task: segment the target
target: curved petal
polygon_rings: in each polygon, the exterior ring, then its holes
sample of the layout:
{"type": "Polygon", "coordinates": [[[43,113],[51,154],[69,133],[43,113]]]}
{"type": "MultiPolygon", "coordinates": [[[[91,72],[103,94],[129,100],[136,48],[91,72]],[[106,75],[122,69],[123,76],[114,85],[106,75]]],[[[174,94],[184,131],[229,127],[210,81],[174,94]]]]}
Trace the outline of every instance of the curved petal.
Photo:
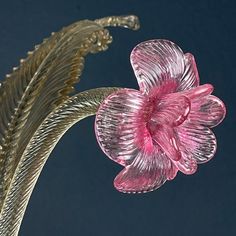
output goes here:
{"type": "Polygon", "coordinates": [[[180,83],[177,89],[177,91],[182,91],[186,90],[199,86],[199,76],[195,60],[193,55],[189,53],[186,53],[184,56],[184,63],[185,65],[184,72],[181,79],[180,78],[180,83]]]}
{"type": "Polygon", "coordinates": [[[185,157],[191,161],[193,159],[199,164],[204,163],[208,161],[214,156],[216,149],[217,145],[216,143],[216,139],[214,135],[210,129],[206,127],[188,122],[184,122],[184,123],[177,127],[175,129],[179,138],[180,148],[182,153],[183,152],[185,156],[185,157]]]}
{"type": "Polygon", "coordinates": [[[168,93],[176,91],[176,89],[181,81],[182,76],[184,72],[184,55],[181,49],[177,45],[170,41],[166,40],[157,39],[143,42],[137,45],[133,50],[130,58],[133,69],[138,81],[141,92],[148,94],[157,87],[161,87],[162,85],[167,83],[172,82],[172,86],[169,86],[169,90],[168,93]]]}
{"type": "Polygon", "coordinates": [[[185,96],[189,99],[190,99],[191,103],[197,100],[197,101],[202,98],[209,95],[213,92],[214,88],[211,84],[203,84],[205,85],[201,85],[195,88],[194,88],[180,92],[178,93],[185,96]]]}
{"type": "Polygon", "coordinates": [[[197,169],[197,163],[196,161],[191,154],[192,153],[187,152],[187,151],[180,147],[181,153],[181,159],[178,161],[174,162],[174,163],[178,169],[179,170],[183,173],[187,175],[190,175],[195,173],[197,169]]]}
{"type": "Polygon", "coordinates": [[[176,138],[174,132],[173,128],[169,126],[165,125],[159,125],[158,127],[157,125],[157,130],[155,134],[153,135],[152,136],[153,140],[159,145],[162,150],[171,160],[175,160],[176,161],[180,159],[181,157],[181,155],[176,138]]]}
{"type": "Polygon", "coordinates": [[[224,118],[226,113],[226,109],[224,103],[218,98],[212,95],[211,95],[192,101],[191,106],[191,110],[189,115],[188,118],[189,121],[195,124],[200,124],[205,126],[212,127],[217,126],[224,118]]]}
{"type": "Polygon", "coordinates": [[[101,105],[97,113],[95,123],[95,131],[98,142],[101,148],[108,157],[122,165],[127,165],[131,163],[138,153],[144,146],[152,146],[150,135],[146,128],[145,120],[148,112],[149,106],[146,105],[147,100],[139,91],[131,89],[121,89],[107,97],[101,105]]]}
{"type": "Polygon", "coordinates": [[[132,164],[128,166],[120,172],[117,176],[114,181],[114,185],[116,189],[122,192],[131,193],[138,193],[152,191],[158,188],[165,183],[166,180],[171,180],[176,176],[177,170],[175,167],[166,155],[160,151],[159,152],[155,151],[151,152],[141,151],[137,156],[132,164]]]}

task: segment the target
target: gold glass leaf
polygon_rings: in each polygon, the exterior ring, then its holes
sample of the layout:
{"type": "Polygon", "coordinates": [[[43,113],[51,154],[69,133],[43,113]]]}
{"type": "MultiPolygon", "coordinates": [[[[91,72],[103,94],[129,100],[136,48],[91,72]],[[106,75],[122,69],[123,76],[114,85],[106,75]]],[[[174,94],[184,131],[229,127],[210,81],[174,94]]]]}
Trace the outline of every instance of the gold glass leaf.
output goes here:
{"type": "Polygon", "coordinates": [[[2,88],[3,92],[0,101],[1,112],[0,119],[0,144],[2,148],[0,155],[1,163],[0,173],[5,175],[0,176],[0,182],[5,181],[0,186],[2,187],[0,195],[3,199],[14,169],[16,154],[21,155],[30,137],[42,121],[52,110],[57,105],[64,101],[73,89],[73,86],[81,73],[84,63],[84,56],[90,51],[94,52],[106,48],[107,43],[112,42],[107,30],[93,21],[81,21],[70,26],[55,34],[50,38],[44,41],[41,45],[36,47],[35,51],[28,56],[25,60],[21,62],[20,66],[9,75],[3,83],[2,88]],[[6,172],[1,170],[7,166],[6,172]],[[25,130],[29,131],[23,134],[25,130]]]}
{"type": "Polygon", "coordinates": [[[99,105],[105,97],[115,90],[115,88],[103,88],[87,91],[69,98],[69,96],[73,90],[74,84],[79,81],[83,69],[85,56],[89,53],[94,53],[106,50],[108,45],[112,40],[108,30],[104,29],[105,26],[119,26],[129,28],[135,30],[139,28],[138,18],[135,16],[112,16],[92,21],[86,20],[80,21],[62,29],[61,31],[52,34],[50,38],[44,40],[42,44],[36,46],[34,51],[28,53],[28,57],[20,61],[20,66],[13,69],[12,73],[7,75],[0,88],[0,197],[0,235],[17,235],[29,199],[34,186],[41,171],[49,155],[62,135],[76,122],[90,115],[94,115],[99,105]]]}

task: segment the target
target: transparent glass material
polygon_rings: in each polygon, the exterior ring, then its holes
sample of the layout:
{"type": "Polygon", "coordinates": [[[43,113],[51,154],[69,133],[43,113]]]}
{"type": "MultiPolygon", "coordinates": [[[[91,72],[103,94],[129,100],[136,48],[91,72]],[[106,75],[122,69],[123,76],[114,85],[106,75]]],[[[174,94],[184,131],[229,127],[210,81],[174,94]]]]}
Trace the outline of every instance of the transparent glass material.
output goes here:
{"type": "Polygon", "coordinates": [[[216,149],[216,139],[210,128],[219,124],[224,118],[226,110],[222,100],[210,94],[214,91],[211,84],[200,85],[198,72],[194,58],[190,53],[185,53],[175,44],[167,40],[152,40],[141,43],[134,48],[131,54],[131,63],[141,90],[113,88],[100,88],[90,90],[71,96],[75,83],[79,82],[83,70],[85,57],[89,53],[96,53],[107,49],[112,39],[106,26],[120,26],[135,30],[139,29],[139,22],[137,16],[129,16],[112,16],[92,21],[86,20],[77,22],[52,35],[41,44],[36,46],[34,51],[28,53],[28,57],[20,61],[19,67],[13,69],[12,73],[6,76],[0,87],[0,210],[0,235],[17,235],[30,197],[37,180],[49,155],[61,137],[71,126],[85,117],[97,114],[95,122],[95,131],[99,145],[107,156],[124,167],[114,180],[114,185],[119,191],[131,193],[147,192],[159,188],[168,180],[174,179],[179,170],[185,174],[193,174],[197,169],[197,165],[208,161],[214,156],[216,149]]]}
{"type": "Polygon", "coordinates": [[[84,59],[87,54],[99,52],[107,49],[112,40],[112,38],[105,26],[119,26],[129,28],[135,30],[139,28],[139,22],[137,16],[113,16],[100,19],[94,21],[86,20],[80,21],[62,29],[61,31],[52,34],[49,38],[44,40],[42,44],[35,46],[35,50],[28,53],[28,57],[20,61],[19,67],[14,68],[11,74],[7,75],[0,87],[0,166],[0,235],[4,236],[9,235],[13,236],[18,234],[19,228],[28,202],[39,175],[49,155],[61,137],[73,124],[86,117],[95,114],[100,104],[105,97],[116,90],[115,88],[102,88],[86,91],[73,96],[70,96],[73,91],[74,84],[78,82],[84,66],[84,59]]]}
{"type": "Polygon", "coordinates": [[[179,170],[185,174],[193,174],[197,169],[197,165],[208,161],[214,156],[216,149],[216,139],[210,128],[219,124],[224,118],[226,111],[223,102],[218,98],[212,95],[213,86],[209,84],[199,85],[199,77],[194,57],[189,53],[184,54],[176,44],[167,40],[151,40],[138,44],[131,53],[131,63],[141,91],[130,89],[120,89],[106,98],[101,105],[96,115],[95,128],[97,139],[102,149],[107,156],[125,167],[115,179],[114,184],[119,191],[131,193],[146,192],[159,188],[165,181],[173,179],[179,170]]]}

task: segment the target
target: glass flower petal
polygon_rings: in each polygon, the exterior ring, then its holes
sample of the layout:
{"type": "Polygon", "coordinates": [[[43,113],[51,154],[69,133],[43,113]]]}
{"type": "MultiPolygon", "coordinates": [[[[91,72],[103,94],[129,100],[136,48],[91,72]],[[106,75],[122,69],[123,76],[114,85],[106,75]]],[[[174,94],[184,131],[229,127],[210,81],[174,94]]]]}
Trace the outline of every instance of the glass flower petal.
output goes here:
{"type": "Polygon", "coordinates": [[[167,125],[160,125],[156,127],[157,131],[156,133],[152,135],[153,140],[155,141],[157,145],[159,145],[162,150],[168,157],[169,158],[176,161],[180,159],[181,158],[181,154],[179,149],[178,146],[175,134],[173,128],[167,125]]]}
{"type": "Polygon", "coordinates": [[[187,175],[190,175],[195,173],[197,169],[197,161],[194,159],[192,154],[185,150],[185,148],[181,147],[179,147],[181,151],[181,157],[179,161],[174,162],[174,163],[178,169],[179,170],[183,173],[187,175]]]}
{"type": "Polygon", "coordinates": [[[183,95],[185,96],[193,102],[194,99],[199,100],[199,99],[211,94],[212,93],[214,88],[213,87],[211,84],[203,84],[205,85],[201,85],[195,88],[194,88],[180,92],[178,93],[183,95]]]}
{"type": "Polygon", "coordinates": [[[190,89],[198,86],[199,84],[199,76],[197,68],[193,54],[187,53],[184,56],[184,63],[185,65],[184,72],[181,79],[180,78],[180,83],[177,89],[177,91],[181,91],[190,89]]]}
{"type": "Polygon", "coordinates": [[[149,108],[146,104],[147,98],[138,91],[131,89],[121,89],[109,96],[105,100],[101,105],[97,113],[96,117],[95,126],[95,130],[98,142],[101,148],[104,152],[107,155],[113,160],[117,162],[122,165],[126,165],[130,164],[137,155],[142,147],[147,144],[150,140],[150,135],[146,128],[145,121],[147,113],[149,108]]]}
{"type": "Polygon", "coordinates": [[[216,140],[215,136],[211,130],[209,128],[186,121],[186,122],[175,128],[176,131],[179,138],[180,148],[185,155],[189,160],[193,159],[196,160],[197,164],[199,164],[204,163],[208,161],[214,156],[216,149],[217,143],[216,145],[216,140]]]}
{"type": "Polygon", "coordinates": [[[158,188],[165,183],[166,180],[172,179],[176,176],[177,170],[168,157],[162,152],[154,151],[152,152],[140,151],[132,164],[126,167],[118,174],[114,181],[114,185],[119,191],[124,192],[133,193],[142,192],[146,192],[154,190],[158,188]]]}
{"type": "Polygon", "coordinates": [[[174,92],[178,86],[184,72],[184,55],[181,49],[175,44],[167,40],[150,40],[139,44],[135,47],[131,53],[131,63],[138,81],[140,91],[146,94],[150,93],[155,87],[159,87],[166,83],[166,81],[170,80],[174,82],[173,91],[174,92]]]}
{"type": "Polygon", "coordinates": [[[226,111],[224,104],[220,99],[212,95],[210,95],[205,97],[193,100],[191,104],[191,111],[188,117],[189,121],[195,124],[199,124],[210,127],[213,127],[217,125],[224,119],[226,111]]]}

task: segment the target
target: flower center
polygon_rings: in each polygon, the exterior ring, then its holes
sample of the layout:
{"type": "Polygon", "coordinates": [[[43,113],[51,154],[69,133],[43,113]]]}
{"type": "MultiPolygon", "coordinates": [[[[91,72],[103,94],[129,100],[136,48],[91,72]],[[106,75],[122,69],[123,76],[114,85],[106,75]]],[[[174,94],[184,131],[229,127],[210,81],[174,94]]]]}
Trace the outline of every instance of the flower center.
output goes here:
{"type": "Polygon", "coordinates": [[[157,99],[150,99],[150,103],[152,104],[152,109],[151,113],[147,122],[147,128],[152,138],[154,145],[158,145],[167,155],[170,158],[174,160],[179,160],[181,156],[178,146],[178,142],[175,134],[174,127],[178,126],[186,120],[188,115],[190,111],[190,102],[188,98],[178,93],[173,93],[171,94],[165,95],[157,99]]]}
{"type": "Polygon", "coordinates": [[[153,108],[148,123],[148,127],[150,130],[150,132],[155,132],[155,126],[162,125],[166,125],[172,127],[178,126],[184,122],[187,118],[188,115],[190,111],[190,101],[187,97],[182,95],[178,93],[175,93],[171,94],[165,95],[157,99],[152,99],[151,103],[153,108]]]}

